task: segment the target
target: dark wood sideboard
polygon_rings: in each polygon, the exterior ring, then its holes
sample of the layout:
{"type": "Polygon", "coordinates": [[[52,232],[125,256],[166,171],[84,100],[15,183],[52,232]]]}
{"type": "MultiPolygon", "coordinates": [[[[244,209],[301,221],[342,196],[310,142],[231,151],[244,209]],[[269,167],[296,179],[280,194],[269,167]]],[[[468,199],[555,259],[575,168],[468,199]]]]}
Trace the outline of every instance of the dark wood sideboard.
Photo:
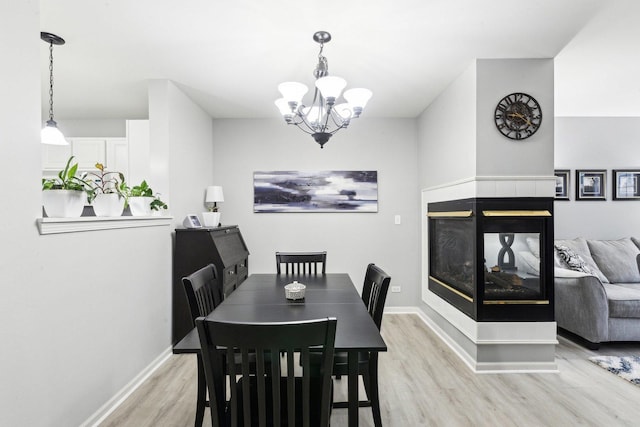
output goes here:
{"type": "Polygon", "coordinates": [[[248,277],[248,250],[238,226],[232,225],[214,228],[176,229],[173,267],[174,275],[172,297],[172,341],[174,345],[178,342],[193,329],[190,312],[181,278],[186,276],[211,263],[215,264],[219,278],[222,280],[224,293],[226,296],[248,277]]]}

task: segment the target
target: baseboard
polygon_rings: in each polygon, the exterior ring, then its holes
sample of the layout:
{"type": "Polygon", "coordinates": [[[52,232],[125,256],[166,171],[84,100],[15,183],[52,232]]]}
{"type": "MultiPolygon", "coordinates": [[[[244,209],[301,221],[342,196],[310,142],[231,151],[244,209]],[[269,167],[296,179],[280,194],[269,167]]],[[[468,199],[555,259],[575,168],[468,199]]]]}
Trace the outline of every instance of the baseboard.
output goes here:
{"type": "MultiPolygon", "coordinates": [[[[544,362],[530,361],[524,362],[512,361],[490,362],[480,362],[476,360],[467,352],[462,348],[458,342],[454,339],[419,308],[415,307],[393,307],[385,308],[385,314],[416,314],[424,323],[428,327],[469,367],[469,369],[478,374],[513,373],[559,373],[558,367],[555,361],[551,362],[544,362]]],[[[485,341],[475,344],[478,345],[522,344],[529,345],[553,345],[557,344],[557,340],[545,340],[530,342],[526,341],[520,342],[512,340],[503,342],[494,340],[492,341],[485,341]]]]}
{"type": "Polygon", "coordinates": [[[418,307],[414,306],[402,306],[394,307],[386,306],[384,309],[384,313],[395,314],[416,314],[420,315],[421,311],[418,307]]]}
{"type": "Polygon", "coordinates": [[[84,422],[79,427],[96,427],[101,423],[116,409],[169,358],[172,353],[172,347],[168,347],[146,367],[100,408],[84,422]]]}

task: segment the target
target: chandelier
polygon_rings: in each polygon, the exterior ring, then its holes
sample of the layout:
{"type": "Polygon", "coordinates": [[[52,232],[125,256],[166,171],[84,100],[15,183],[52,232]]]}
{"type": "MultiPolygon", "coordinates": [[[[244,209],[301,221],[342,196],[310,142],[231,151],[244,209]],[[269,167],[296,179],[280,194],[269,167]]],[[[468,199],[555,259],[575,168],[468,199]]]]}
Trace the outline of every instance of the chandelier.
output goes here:
{"type": "Polygon", "coordinates": [[[53,116],[53,45],[62,45],[66,44],[64,39],[54,34],[46,32],[41,32],[40,36],[43,41],[49,44],[49,70],[50,74],[49,83],[49,119],[41,131],[41,143],[53,145],[69,145],[62,133],[58,128],[53,116]]]}
{"type": "Polygon", "coordinates": [[[372,95],[370,90],[363,88],[353,88],[344,92],[343,96],[346,102],[335,104],[347,84],[345,79],[335,76],[329,76],[327,59],[322,55],[324,44],[331,40],[331,34],[325,31],[317,31],[312,38],[321,45],[318,57],[318,63],[314,71],[314,75],[316,79],[314,95],[310,106],[303,104],[302,99],[308,91],[307,85],[296,82],[283,82],[277,87],[283,97],[275,101],[287,124],[294,124],[303,131],[311,135],[321,147],[339,130],[347,127],[352,119],[358,118],[372,95]]]}

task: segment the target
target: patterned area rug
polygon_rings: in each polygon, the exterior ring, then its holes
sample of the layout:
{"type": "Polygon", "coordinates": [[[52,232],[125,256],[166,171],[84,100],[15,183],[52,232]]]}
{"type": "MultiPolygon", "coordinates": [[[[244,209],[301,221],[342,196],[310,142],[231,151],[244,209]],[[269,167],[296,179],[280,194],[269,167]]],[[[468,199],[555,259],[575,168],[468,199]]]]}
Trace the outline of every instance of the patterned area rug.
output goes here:
{"type": "Polygon", "coordinates": [[[640,356],[628,356],[624,357],[612,356],[599,356],[595,357],[591,357],[588,359],[601,367],[636,385],[640,386],[640,356]]]}

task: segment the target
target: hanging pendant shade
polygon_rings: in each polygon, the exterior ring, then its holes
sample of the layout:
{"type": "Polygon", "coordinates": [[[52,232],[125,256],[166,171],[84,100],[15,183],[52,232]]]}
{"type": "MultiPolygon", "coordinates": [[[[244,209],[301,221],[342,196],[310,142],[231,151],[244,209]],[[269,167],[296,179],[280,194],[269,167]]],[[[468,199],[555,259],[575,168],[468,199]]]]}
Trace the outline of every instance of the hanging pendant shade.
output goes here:
{"type": "Polygon", "coordinates": [[[41,131],[41,143],[51,145],[67,145],[69,144],[62,133],[58,128],[56,122],[50,119],[45,126],[41,131]]]}

